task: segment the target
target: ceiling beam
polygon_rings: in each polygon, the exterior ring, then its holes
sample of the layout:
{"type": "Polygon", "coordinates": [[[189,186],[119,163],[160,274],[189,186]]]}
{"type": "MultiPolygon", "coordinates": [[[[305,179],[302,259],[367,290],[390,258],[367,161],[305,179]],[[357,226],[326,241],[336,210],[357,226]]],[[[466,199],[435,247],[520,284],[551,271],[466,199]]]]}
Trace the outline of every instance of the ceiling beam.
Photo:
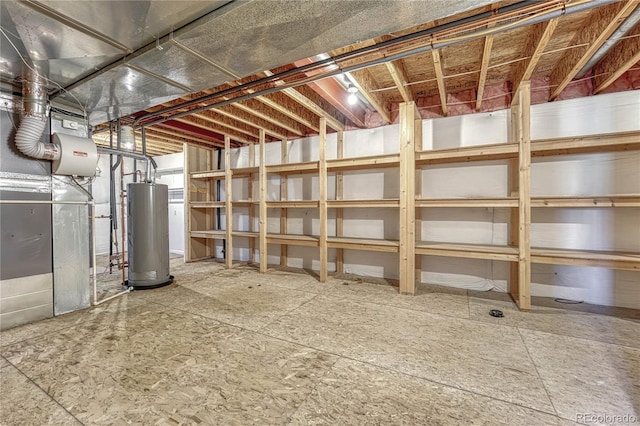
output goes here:
{"type": "Polygon", "coordinates": [[[409,79],[408,79],[401,59],[396,61],[390,61],[385,63],[386,66],[396,86],[402,97],[404,102],[409,102],[414,101],[413,95],[408,85],[409,79]]]}
{"type": "Polygon", "coordinates": [[[536,66],[551,38],[558,24],[559,18],[555,18],[548,21],[533,25],[529,33],[524,49],[523,56],[529,59],[518,62],[512,78],[512,93],[515,95],[523,82],[530,80],[532,74],[536,66]]]}
{"type": "Polygon", "coordinates": [[[594,94],[599,93],[608,87],[620,77],[625,72],[640,61],[640,24],[638,24],[626,35],[631,37],[620,40],[614,46],[598,63],[594,69],[594,94]]]}
{"type": "Polygon", "coordinates": [[[376,91],[378,88],[369,70],[365,69],[350,72],[350,74],[354,83],[360,92],[388,125],[392,122],[390,112],[386,106],[381,93],[376,91]]]}
{"type": "Polygon", "coordinates": [[[482,58],[480,74],[478,82],[477,95],[475,110],[480,111],[481,106],[483,98],[484,90],[491,53],[494,37],[493,35],[490,35],[486,37],[485,36],[482,58]]]}
{"type": "MultiPolygon", "coordinates": [[[[191,116],[184,117],[175,119],[175,121],[197,127],[198,128],[212,130],[211,123],[197,117],[191,116]]],[[[238,132],[226,129],[224,130],[220,129],[216,129],[216,131],[229,136],[234,140],[243,143],[254,143],[254,140],[249,139],[245,135],[238,132]]],[[[219,142],[220,146],[224,146],[224,142],[219,142]]]]}
{"type": "MultiPolygon", "coordinates": [[[[325,78],[310,82],[306,86],[310,88],[342,114],[355,125],[359,127],[365,127],[365,122],[366,110],[361,104],[357,103],[352,105],[348,103],[349,94],[345,89],[343,85],[338,82],[337,77],[332,78],[325,78]]],[[[296,67],[304,66],[314,62],[313,58],[307,58],[293,62],[296,67]]],[[[312,77],[316,74],[307,72],[306,71],[305,76],[312,77]]]]}
{"type": "Polygon", "coordinates": [[[304,89],[312,90],[301,86],[297,88],[288,88],[283,90],[283,93],[310,110],[315,114],[326,119],[329,126],[335,130],[339,131],[344,130],[344,125],[333,115],[328,112],[318,104],[317,100],[312,100],[311,94],[304,89]]]}
{"type": "Polygon", "coordinates": [[[186,117],[194,117],[211,123],[214,125],[250,136],[257,138],[258,136],[258,131],[253,127],[237,121],[224,115],[218,114],[213,110],[209,110],[199,113],[195,113],[186,117]]]}
{"type": "Polygon", "coordinates": [[[629,0],[614,3],[610,5],[594,9],[585,19],[584,23],[572,40],[571,45],[588,45],[581,47],[567,50],[565,54],[551,72],[550,84],[552,88],[550,99],[554,101],[578,73],[620,25],[632,12],[638,4],[638,0],[629,0]]]}
{"type": "Polygon", "coordinates": [[[162,123],[162,127],[169,128],[177,129],[182,133],[186,135],[195,136],[193,137],[204,139],[214,144],[219,144],[224,143],[221,141],[222,137],[223,137],[221,133],[217,132],[209,127],[195,126],[189,123],[181,122],[176,121],[178,120],[168,120],[162,123]]]}
{"type": "Polygon", "coordinates": [[[151,133],[168,139],[172,139],[182,143],[187,142],[191,142],[193,141],[206,144],[210,143],[210,141],[205,139],[190,135],[188,135],[183,132],[177,131],[170,128],[164,127],[159,126],[161,125],[154,125],[154,126],[146,128],[147,135],[151,133]]]}
{"type": "MultiPolygon", "coordinates": [[[[321,101],[313,98],[309,91],[314,92],[304,86],[300,86],[297,88],[288,88],[281,90],[284,94],[309,110],[318,116],[323,117],[327,119],[327,124],[336,131],[340,131],[344,130],[344,124],[337,118],[335,114],[330,113],[325,107],[320,106],[321,101]]],[[[270,71],[265,71],[265,75],[270,76],[274,74],[270,71]]],[[[323,98],[322,101],[327,102],[323,98]]]]}
{"type": "Polygon", "coordinates": [[[288,131],[297,136],[304,136],[306,132],[304,130],[297,122],[267,107],[261,102],[252,99],[233,104],[236,107],[265,120],[288,131]]]}
{"type": "Polygon", "coordinates": [[[232,105],[225,105],[211,110],[222,115],[224,115],[258,129],[262,128],[268,134],[281,140],[289,138],[281,129],[277,129],[272,123],[248,113],[232,105]]]}
{"type": "Polygon", "coordinates": [[[444,82],[444,76],[441,63],[441,54],[439,49],[433,49],[432,52],[433,63],[436,75],[439,94],[440,96],[442,111],[444,116],[448,116],[447,97],[446,90],[444,82]]]}
{"type": "Polygon", "coordinates": [[[302,106],[298,103],[291,100],[286,96],[280,93],[271,93],[273,94],[264,95],[256,97],[257,100],[291,118],[311,129],[317,132],[319,131],[317,116],[302,106]]]}

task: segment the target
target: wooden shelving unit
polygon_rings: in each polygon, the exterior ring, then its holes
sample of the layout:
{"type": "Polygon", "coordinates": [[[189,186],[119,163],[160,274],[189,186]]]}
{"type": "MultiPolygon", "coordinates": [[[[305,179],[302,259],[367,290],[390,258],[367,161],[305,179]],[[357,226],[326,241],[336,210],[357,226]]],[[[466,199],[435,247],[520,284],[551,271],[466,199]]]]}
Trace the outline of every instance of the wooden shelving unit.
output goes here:
{"type": "Polygon", "coordinates": [[[185,174],[188,193],[186,198],[188,235],[186,261],[192,261],[214,256],[213,240],[225,239],[227,247],[226,265],[231,267],[233,237],[249,238],[250,262],[254,261],[255,240],[259,240],[260,272],[267,272],[267,244],[281,245],[280,262],[287,265],[288,246],[318,247],[320,263],[319,280],[327,280],[327,249],[336,249],[336,272],[344,272],[344,250],[356,250],[398,253],[401,293],[413,294],[420,279],[422,255],[506,261],[511,263],[509,291],[522,311],[530,308],[531,263],[600,267],[636,271],[640,271],[640,253],[609,252],[531,247],[531,208],[640,208],[640,194],[585,196],[531,196],[531,161],[537,157],[640,149],[640,132],[633,132],[531,141],[530,135],[530,104],[529,83],[523,83],[514,97],[511,110],[510,143],[435,150],[422,150],[421,134],[422,122],[414,102],[400,104],[400,153],[343,159],[343,132],[337,131],[337,159],[326,160],[327,119],[320,118],[319,161],[288,163],[287,141],[282,141],[281,164],[265,165],[265,131],[260,129],[259,164],[255,164],[255,147],[250,145],[250,166],[231,169],[229,139],[225,139],[225,170],[216,170],[212,167],[214,156],[212,150],[185,145],[185,174]],[[416,231],[420,226],[420,209],[433,208],[504,208],[511,212],[507,245],[502,246],[421,241],[416,231]],[[495,160],[506,160],[508,165],[508,196],[481,198],[423,198],[420,186],[422,179],[417,178],[423,166],[495,160]],[[367,208],[395,208],[399,214],[399,240],[344,237],[344,209],[363,209],[367,208]],[[385,199],[344,199],[343,173],[382,168],[399,168],[400,184],[399,198],[385,199]],[[296,235],[288,232],[288,209],[318,209],[319,221],[319,235],[296,235]],[[317,200],[290,200],[288,192],[288,176],[294,174],[317,174],[319,178],[319,196],[317,200]],[[251,228],[247,231],[233,230],[231,222],[233,207],[249,208],[251,228]],[[231,179],[249,177],[249,200],[232,201],[231,179]],[[267,200],[266,184],[268,174],[280,175],[280,200],[267,200]],[[280,208],[280,233],[268,233],[266,228],[268,208],[280,208]],[[327,235],[328,209],[334,209],[336,220],[336,236],[327,235]],[[335,200],[327,199],[328,173],[336,174],[335,200]],[[217,223],[216,209],[226,209],[226,226],[217,223]],[[215,187],[224,183],[226,199],[220,200],[215,187]],[[259,229],[253,229],[255,206],[259,207],[259,229]],[[258,174],[259,198],[253,199],[254,178],[258,174]]]}

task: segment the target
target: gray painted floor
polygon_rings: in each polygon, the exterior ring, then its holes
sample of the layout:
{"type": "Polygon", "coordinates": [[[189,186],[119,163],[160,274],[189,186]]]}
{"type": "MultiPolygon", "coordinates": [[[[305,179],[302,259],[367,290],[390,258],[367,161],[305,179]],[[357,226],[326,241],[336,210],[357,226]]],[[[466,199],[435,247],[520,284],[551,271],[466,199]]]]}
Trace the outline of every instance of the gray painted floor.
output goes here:
{"type": "Polygon", "coordinates": [[[583,305],[569,307],[540,298],[530,313],[519,313],[506,295],[422,285],[417,296],[400,296],[394,286],[341,277],[322,285],[308,274],[276,269],[261,275],[253,268],[241,265],[229,271],[212,261],[184,265],[180,259],[171,259],[176,283],[161,289],[134,292],[97,307],[5,331],[0,334],[0,421],[3,425],[48,424],[236,424],[417,425],[484,424],[540,425],[551,424],[627,424],[640,418],[640,312],[583,305]],[[489,317],[489,309],[503,309],[505,318],[489,317]]]}

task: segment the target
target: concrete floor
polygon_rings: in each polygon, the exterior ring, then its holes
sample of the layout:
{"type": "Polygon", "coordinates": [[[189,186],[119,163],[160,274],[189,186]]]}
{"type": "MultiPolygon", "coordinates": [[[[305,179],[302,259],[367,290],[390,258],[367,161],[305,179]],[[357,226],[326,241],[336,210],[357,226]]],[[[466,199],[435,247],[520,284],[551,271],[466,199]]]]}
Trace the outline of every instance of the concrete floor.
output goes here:
{"type": "Polygon", "coordinates": [[[135,292],[96,307],[0,333],[0,421],[3,425],[124,424],[174,425],[179,424],[263,425],[268,424],[386,425],[495,424],[532,425],[587,423],[622,424],[640,417],[640,311],[614,310],[584,305],[568,306],[541,299],[530,313],[519,313],[505,295],[422,285],[415,297],[399,296],[396,287],[335,277],[323,285],[310,275],[277,269],[262,275],[246,265],[227,270],[215,261],[184,265],[180,259],[171,259],[176,283],[161,289],[135,292]],[[489,309],[503,309],[505,318],[489,317],[489,309]]]}

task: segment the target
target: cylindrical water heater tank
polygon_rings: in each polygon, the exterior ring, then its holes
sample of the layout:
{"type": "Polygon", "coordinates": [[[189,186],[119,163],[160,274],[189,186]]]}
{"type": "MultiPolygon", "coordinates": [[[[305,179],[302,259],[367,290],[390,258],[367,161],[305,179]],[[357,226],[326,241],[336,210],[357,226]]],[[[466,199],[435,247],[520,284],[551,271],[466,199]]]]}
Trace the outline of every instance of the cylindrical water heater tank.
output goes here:
{"type": "Polygon", "coordinates": [[[171,283],[174,277],[169,274],[169,236],[168,213],[168,189],[167,185],[151,183],[130,183],[127,187],[128,209],[127,219],[128,231],[128,285],[138,289],[146,289],[160,287],[171,283]]]}

